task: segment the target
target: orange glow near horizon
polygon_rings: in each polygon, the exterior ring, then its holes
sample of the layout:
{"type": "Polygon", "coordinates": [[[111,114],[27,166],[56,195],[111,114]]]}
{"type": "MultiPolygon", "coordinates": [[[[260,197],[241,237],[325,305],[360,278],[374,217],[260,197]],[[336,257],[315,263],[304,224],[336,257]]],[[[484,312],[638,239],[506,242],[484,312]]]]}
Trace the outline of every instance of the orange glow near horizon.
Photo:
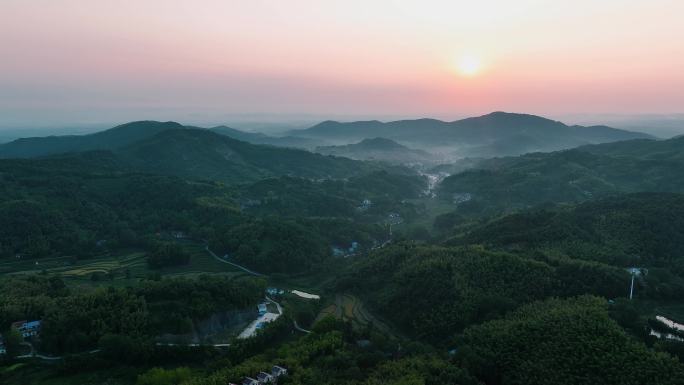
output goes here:
{"type": "Polygon", "coordinates": [[[484,0],[479,2],[451,0],[380,0],[376,1],[290,0],[202,0],[125,0],[114,2],[102,0],[3,0],[0,11],[0,119],[20,121],[52,112],[77,118],[89,113],[126,119],[144,117],[163,119],[169,111],[185,111],[189,114],[228,113],[311,114],[357,114],[443,116],[474,114],[500,110],[548,114],[579,113],[655,113],[682,112],[684,105],[684,25],[679,18],[684,12],[684,2],[673,0],[579,0],[568,2],[533,0],[484,0]]]}

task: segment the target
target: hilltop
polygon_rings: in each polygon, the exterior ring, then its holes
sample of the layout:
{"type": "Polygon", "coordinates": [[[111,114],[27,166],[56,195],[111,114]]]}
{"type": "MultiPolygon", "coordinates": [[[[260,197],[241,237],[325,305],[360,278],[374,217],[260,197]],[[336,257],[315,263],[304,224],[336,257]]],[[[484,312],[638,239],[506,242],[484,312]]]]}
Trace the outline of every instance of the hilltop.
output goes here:
{"type": "Polygon", "coordinates": [[[488,159],[472,162],[470,169],[445,178],[440,188],[441,197],[447,199],[454,194],[470,193],[473,199],[491,205],[512,208],[551,202],[576,202],[621,193],[644,192],[684,192],[684,179],[680,171],[684,166],[684,141],[680,137],[667,140],[635,140],[580,147],[575,149],[546,153],[531,153],[520,156],[488,159]]]}
{"type": "Polygon", "coordinates": [[[250,144],[206,130],[198,129],[175,129],[168,130],[120,149],[115,152],[123,161],[129,164],[135,169],[153,173],[199,179],[211,179],[232,182],[249,182],[273,176],[289,175],[310,178],[343,178],[376,169],[377,166],[343,158],[329,157],[302,150],[250,144]]]}
{"type": "Polygon", "coordinates": [[[490,156],[513,155],[536,151],[551,151],[591,144],[643,138],[651,138],[646,134],[627,131],[604,126],[570,126],[560,122],[533,115],[501,112],[494,112],[486,115],[449,122],[431,119],[404,120],[385,122],[375,120],[343,123],[334,121],[326,121],[304,130],[291,131],[291,135],[344,144],[352,143],[366,138],[383,137],[414,148],[427,149],[438,148],[442,151],[459,157],[474,156],[486,157],[490,156]]]}
{"type": "Polygon", "coordinates": [[[412,149],[402,145],[390,139],[383,138],[379,138],[365,139],[357,143],[337,146],[322,146],[316,147],[315,151],[321,154],[339,156],[361,160],[375,160],[384,161],[389,163],[402,164],[421,162],[435,162],[438,158],[425,151],[412,149]]]}

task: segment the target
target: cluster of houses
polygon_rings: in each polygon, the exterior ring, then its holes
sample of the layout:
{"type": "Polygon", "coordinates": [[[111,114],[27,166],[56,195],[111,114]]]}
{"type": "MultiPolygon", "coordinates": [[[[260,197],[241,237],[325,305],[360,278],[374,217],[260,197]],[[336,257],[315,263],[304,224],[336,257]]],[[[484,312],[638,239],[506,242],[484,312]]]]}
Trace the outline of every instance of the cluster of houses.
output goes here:
{"type": "Polygon", "coordinates": [[[21,321],[17,321],[11,324],[11,328],[18,330],[21,334],[24,339],[39,335],[41,324],[41,320],[31,321],[23,320],[21,321]]]}
{"type": "Polygon", "coordinates": [[[404,221],[403,220],[400,214],[395,212],[388,214],[386,222],[390,225],[396,225],[400,224],[404,221]]]}
{"type": "Polygon", "coordinates": [[[267,307],[267,303],[263,301],[263,303],[258,304],[258,313],[261,320],[255,325],[255,329],[259,330],[264,328],[268,322],[270,322],[274,319],[272,319],[266,314],[269,313],[272,315],[275,314],[269,312],[267,307]]]}
{"type": "MultiPolygon", "coordinates": [[[[278,380],[282,376],[287,375],[287,369],[277,365],[273,366],[270,373],[265,372],[261,372],[256,375],[256,378],[249,377],[245,377],[241,383],[241,385],[255,385],[272,384],[276,384],[278,380]]],[[[237,384],[229,383],[229,385],[235,385],[237,384]]]]}
{"type": "Polygon", "coordinates": [[[270,287],[266,289],[266,293],[269,295],[274,296],[283,295],[285,290],[277,288],[273,287],[270,287]]]}
{"type": "Polygon", "coordinates": [[[364,199],[358,207],[357,205],[357,210],[360,211],[367,211],[372,205],[372,204],[371,200],[367,199],[364,199]]]}
{"type": "MultiPolygon", "coordinates": [[[[27,339],[39,335],[41,324],[40,320],[31,321],[23,320],[21,321],[16,321],[11,324],[11,329],[14,329],[18,331],[24,339],[27,339]]],[[[0,355],[3,355],[7,353],[4,337],[0,333],[0,355]]]]}
{"type": "Polygon", "coordinates": [[[170,234],[172,238],[180,240],[181,239],[185,239],[188,237],[186,233],[182,231],[171,231],[170,234]]]}
{"type": "Polygon", "coordinates": [[[355,241],[352,241],[350,247],[348,248],[344,248],[333,246],[332,249],[333,256],[338,257],[352,255],[354,254],[358,251],[359,247],[359,243],[355,241]]]}
{"type": "Polygon", "coordinates": [[[259,206],[262,204],[261,200],[257,199],[251,199],[247,198],[240,201],[240,206],[241,210],[244,210],[253,207],[259,206]]]}
{"type": "Polygon", "coordinates": [[[457,205],[463,203],[467,202],[471,200],[472,200],[472,194],[468,193],[454,193],[452,199],[453,197],[453,203],[457,205]]]}

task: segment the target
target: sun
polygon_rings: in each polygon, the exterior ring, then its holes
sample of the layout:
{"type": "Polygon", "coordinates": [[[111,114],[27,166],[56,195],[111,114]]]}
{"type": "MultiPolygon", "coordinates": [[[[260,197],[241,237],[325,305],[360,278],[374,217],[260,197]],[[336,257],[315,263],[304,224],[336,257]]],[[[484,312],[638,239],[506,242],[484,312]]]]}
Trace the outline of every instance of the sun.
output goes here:
{"type": "Polygon", "coordinates": [[[481,61],[478,57],[471,55],[465,55],[458,59],[457,66],[458,72],[464,76],[468,76],[468,77],[477,75],[481,71],[482,67],[481,61]]]}

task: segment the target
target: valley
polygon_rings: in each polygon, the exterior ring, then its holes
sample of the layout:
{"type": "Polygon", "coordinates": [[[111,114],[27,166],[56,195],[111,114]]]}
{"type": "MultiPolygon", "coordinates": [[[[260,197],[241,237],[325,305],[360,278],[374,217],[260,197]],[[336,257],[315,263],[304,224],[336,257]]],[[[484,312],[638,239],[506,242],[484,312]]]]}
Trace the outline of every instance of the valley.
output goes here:
{"type": "Polygon", "coordinates": [[[684,0],[557,1],[519,0],[458,1],[380,0],[366,1],[0,0],[0,385],[684,385],[684,44],[684,0]]]}
{"type": "MultiPolygon", "coordinates": [[[[499,377],[530,379],[552,370],[574,381],[583,374],[552,357],[568,356],[564,350],[598,346],[596,362],[614,362],[595,375],[605,379],[628,362],[641,362],[629,375],[643,382],[657,366],[666,383],[675,383],[684,369],[678,326],[683,320],[681,299],[684,294],[683,232],[684,188],[681,140],[638,139],[504,157],[451,160],[389,141],[373,139],[356,144],[311,148],[315,152],[270,144],[248,143],[224,135],[239,135],[229,129],[203,129],[168,123],[136,122],[89,136],[24,140],[0,147],[0,214],[0,318],[7,352],[0,378],[11,385],[28,376],[47,384],[105,380],[124,385],[140,383],[138,378],[189,369],[186,385],[235,382],[273,366],[287,367],[289,382],[306,383],[327,373],[339,384],[369,384],[389,368],[403,367],[399,379],[447,372],[458,383],[499,384],[499,377]],[[41,321],[34,336],[16,338],[12,325],[21,319],[41,321]],[[526,341],[509,368],[505,346],[519,346],[526,341]],[[631,301],[629,267],[639,266],[631,301]],[[352,377],[339,365],[330,370],[333,361],[358,370],[352,377]],[[544,362],[543,367],[526,367],[527,360],[544,362]],[[551,325],[563,325],[564,334],[551,325]]],[[[562,130],[584,131],[538,119],[514,117],[562,130]]],[[[498,125],[502,115],[486,116],[474,126],[498,125]]],[[[266,137],[242,136],[242,140],[265,141],[266,137]]]]}

